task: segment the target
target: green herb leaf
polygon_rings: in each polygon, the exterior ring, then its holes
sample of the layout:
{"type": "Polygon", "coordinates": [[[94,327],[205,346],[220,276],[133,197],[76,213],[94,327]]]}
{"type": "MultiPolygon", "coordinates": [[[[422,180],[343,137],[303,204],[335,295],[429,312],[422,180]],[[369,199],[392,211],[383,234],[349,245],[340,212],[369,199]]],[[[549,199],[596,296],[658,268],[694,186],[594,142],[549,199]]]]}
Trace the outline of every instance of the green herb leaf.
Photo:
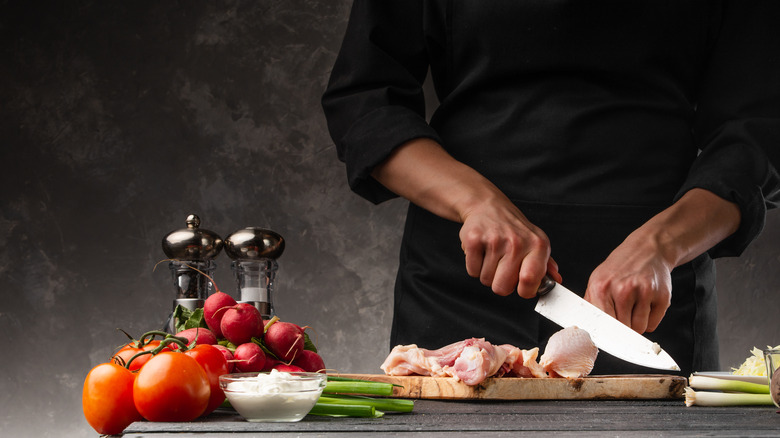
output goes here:
{"type": "Polygon", "coordinates": [[[173,313],[174,326],[177,333],[183,330],[191,328],[208,328],[204,318],[203,309],[199,308],[193,311],[181,305],[177,305],[173,313]]]}
{"type": "Polygon", "coordinates": [[[235,353],[236,347],[236,345],[225,339],[220,339],[222,340],[218,340],[218,344],[223,346],[225,347],[233,353],[235,353]]]}
{"type": "Polygon", "coordinates": [[[308,334],[304,330],[304,348],[305,350],[309,350],[316,353],[318,352],[317,349],[315,345],[311,340],[308,334]]]}
{"type": "Polygon", "coordinates": [[[205,321],[203,309],[202,308],[198,308],[192,311],[190,316],[185,322],[185,329],[194,328],[208,328],[208,327],[205,321]]]}

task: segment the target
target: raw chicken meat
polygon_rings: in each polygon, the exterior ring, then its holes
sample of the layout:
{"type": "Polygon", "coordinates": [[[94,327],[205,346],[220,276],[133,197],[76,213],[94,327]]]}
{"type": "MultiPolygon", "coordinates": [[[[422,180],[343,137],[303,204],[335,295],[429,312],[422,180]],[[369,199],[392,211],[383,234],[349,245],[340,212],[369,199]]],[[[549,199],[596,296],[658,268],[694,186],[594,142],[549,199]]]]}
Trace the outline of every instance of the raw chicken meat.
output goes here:
{"type": "Polygon", "coordinates": [[[557,332],[551,336],[539,363],[551,377],[563,377],[571,379],[587,376],[593,368],[599,350],[592,341],[587,331],[572,326],[557,332]]]}
{"type": "Polygon", "coordinates": [[[470,345],[466,345],[456,359],[453,366],[445,371],[469,385],[475,385],[480,383],[489,377],[497,373],[503,364],[507,354],[504,349],[496,347],[482,339],[470,345]]]}
{"type": "Polygon", "coordinates": [[[407,375],[422,375],[426,376],[431,375],[429,368],[428,360],[426,359],[425,354],[428,350],[419,348],[414,344],[408,345],[399,345],[393,348],[391,352],[380,367],[388,375],[394,375],[398,376],[407,375]]]}
{"type": "Polygon", "coordinates": [[[541,378],[548,377],[547,373],[537,361],[539,349],[535,347],[530,350],[525,350],[508,344],[499,345],[507,352],[507,357],[502,367],[503,372],[501,372],[497,375],[512,377],[541,378]]]}
{"type": "Polygon", "coordinates": [[[469,385],[477,385],[489,377],[503,375],[521,377],[548,377],[536,360],[538,349],[524,350],[508,345],[495,346],[481,338],[472,338],[451,344],[436,350],[430,350],[418,347],[414,344],[395,346],[380,368],[388,375],[420,375],[438,377],[454,377],[469,385]]]}
{"type": "Polygon", "coordinates": [[[540,350],[536,347],[526,350],[507,344],[495,346],[483,338],[472,338],[450,344],[435,350],[421,348],[414,344],[395,346],[380,367],[387,375],[396,376],[417,375],[437,377],[453,377],[469,385],[478,385],[489,377],[507,377],[540,378],[555,377],[578,378],[589,374],[594,365],[598,351],[587,332],[576,327],[569,327],[554,334],[550,338],[540,361],[536,361],[540,350]]]}

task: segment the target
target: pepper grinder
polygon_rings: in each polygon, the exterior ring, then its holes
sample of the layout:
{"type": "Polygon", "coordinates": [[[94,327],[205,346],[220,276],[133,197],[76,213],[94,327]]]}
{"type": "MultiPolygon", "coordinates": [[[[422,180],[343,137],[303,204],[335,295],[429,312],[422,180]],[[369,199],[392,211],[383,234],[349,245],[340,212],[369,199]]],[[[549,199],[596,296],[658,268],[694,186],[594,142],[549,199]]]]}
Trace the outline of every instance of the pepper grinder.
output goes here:
{"type": "Polygon", "coordinates": [[[285,242],[282,236],[271,230],[255,227],[247,227],[233,233],[225,239],[225,252],[233,261],[231,265],[236,281],[238,293],[240,297],[239,302],[246,302],[255,306],[266,320],[274,316],[273,293],[275,276],[278,269],[278,259],[284,251],[285,242]]]}
{"type": "MultiPolygon", "coordinates": [[[[193,311],[204,306],[205,301],[214,289],[214,285],[202,272],[212,278],[217,265],[213,259],[218,255],[223,246],[223,241],[217,234],[211,231],[199,228],[200,220],[197,215],[191,214],[186,219],[186,228],[172,231],[162,239],[162,248],[167,257],[171,260],[169,266],[177,298],[173,302],[173,311],[180,305],[185,308],[193,311]]],[[[166,331],[173,333],[175,330],[172,311],[165,326],[166,331]]]]}

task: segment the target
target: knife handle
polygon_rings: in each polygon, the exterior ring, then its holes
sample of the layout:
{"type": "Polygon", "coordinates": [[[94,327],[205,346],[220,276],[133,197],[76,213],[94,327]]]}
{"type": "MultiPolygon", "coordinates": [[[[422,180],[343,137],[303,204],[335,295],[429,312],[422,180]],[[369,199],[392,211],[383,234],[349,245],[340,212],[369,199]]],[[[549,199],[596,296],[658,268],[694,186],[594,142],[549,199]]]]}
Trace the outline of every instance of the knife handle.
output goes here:
{"type": "Polygon", "coordinates": [[[556,284],[556,283],[547,273],[543,279],[537,291],[537,296],[542,296],[546,294],[552,290],[556,284]]]}

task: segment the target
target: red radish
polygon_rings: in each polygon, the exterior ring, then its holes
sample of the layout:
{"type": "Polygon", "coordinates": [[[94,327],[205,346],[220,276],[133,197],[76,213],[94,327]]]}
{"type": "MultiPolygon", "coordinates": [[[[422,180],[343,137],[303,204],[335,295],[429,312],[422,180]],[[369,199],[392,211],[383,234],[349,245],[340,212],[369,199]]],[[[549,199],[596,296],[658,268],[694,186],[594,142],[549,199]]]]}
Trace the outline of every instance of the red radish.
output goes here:
{"type": "Polygon", "coordinates": [[[281,372],[305,372],[305,370],[297,366],[281,363],[277,365],[272,368],[274,369],[281,372]]]}
{"type": "Polygon", "coordinates": [[[261,347],[254,343],[248,342],[237,346],[234,355],[234,362],[236,371],[241,372],[259,372],[263,370],[266,361],[266,357],[261,347]]]}
{"type": "Polygon", "coordinates": [[[308,372],[324,372],[325,368],[324,362],[321,356],[313,351],[307,350],[303,350],[294,360],[292,364],[303,369],[308,372]]]}
{"type": "MultiPolygon", "coordinates": [[[[195,341],[196,345],[205,344],[213,345],[217,343],[217,339],[213,332],[206,328],[199,327],[197,328],[192,328],[183,330],[175,335],[177,337],[182,337],[187,339],[187,343],[188,345],[195,341]]],[[[176,344],[170,344],[173,349],[177,348],[176,344]]]]}
{"type": "Polygon", "coordinates": [[[289,363],[293,361],[300,353],[304,348],[304,332],[300,327],[293,323],[277,321],[269,326],[264,336],[264,342],[266,346],[275,355],[284,362],[289,363]]]}
{"type": "Polygon", "coordinates": [[[264,367],[262,371],[270,371],[276,367],[277,365],[282,364],[282,362],[272,357],[266,355],[266,359],[264,367]]]}
{"type": "Polygon", "coordinates": [[[218,291],[208,297],[205,301],[203,310],[204,314],[204,318],[209,328],[210,328],[217,338],[222,338],[221,323],[222,318],[227,309],[236,305],[237,303],[234,298],[227,294],[218,291]]]}
{"type": "Polygon", "coordinates": [[[225,311],[220,324],[222,335],[229,341],[235,345],[239,345],[249,343],[252,337],[262,337],[263,333],[262,320],[262,316],[259,310],[249,303],[239,303],[225,311]]]}
{"type": "Polygon", "coordinates": [[[232,373],[235,367],[234,360],[234,356],[232,352],[226,347],[222,345],[216,344],[213,346],[218,349],[222,353],[226,360],[228,364],[228,373],[232,373]]]}

